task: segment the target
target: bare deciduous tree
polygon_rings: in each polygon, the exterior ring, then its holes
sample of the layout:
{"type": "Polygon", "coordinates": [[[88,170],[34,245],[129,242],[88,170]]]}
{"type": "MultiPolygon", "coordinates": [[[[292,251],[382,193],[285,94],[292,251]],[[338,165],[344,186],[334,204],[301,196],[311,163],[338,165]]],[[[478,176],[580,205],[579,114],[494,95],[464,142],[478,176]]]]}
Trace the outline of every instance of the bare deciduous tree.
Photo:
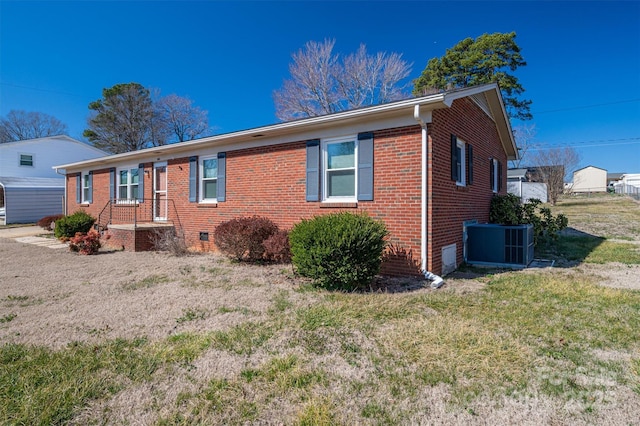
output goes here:
{"type": "Polygon", "coordinates": [[[509,165],[513,168],[520,168],[521,164],[527,164],[530,156],[530,151],[533,146],[533,140],[536,134],[536,130],[535,125],[527,125],[523,124],[513,129],[513,133],[515,138],[519,156],[517,160],[511,160],[509,165]]]}
{"type": "Polygon", "coordinates": [[[67,126],[55,117],[41,112],[30,112],[19,110],[11,110],[6,116],[0,119],[0,143],[31,139],[44,137],[65,134],[68,132],[67,126]]]}
{"type": "Polygon", "coordinates": [[[549,202],[554,206],[564,189],[565,176],[573,173],[580,161],[580,157],[578,153],[574,148],[568,147],[561,147],[557,148],[543,149],[537,151],[534,157],[534,161],[543,182],[547,184],[549,202]]]}
{"type": "Polygon", "coordinates": [[[155,109],[160,119],[165,125],[170,133],[180,142],[194,139],[209,130],[207,112],[192,104],[192,99],[172,94],[156,100],[155,109]]]}
{"type": "Polygon", "coordinates": [[[332,113],[368,105],[373,105],[400,99],[408,96],[400,82],[410,75],[411,65],[404,61],[401,54],[381,52],[373,56],[367,53],[365,45],[361,45],[357,52],[346,56],[341,62],[339,55],[333,54],[334,40],[326,40],[322,43],[311,41],[306,43],[305,47],[292,55],[293,62],[289,66],[291,78],[284,81],[282,88],[273,92],[276,109],[276,116],[283,121],[332,113]]]}

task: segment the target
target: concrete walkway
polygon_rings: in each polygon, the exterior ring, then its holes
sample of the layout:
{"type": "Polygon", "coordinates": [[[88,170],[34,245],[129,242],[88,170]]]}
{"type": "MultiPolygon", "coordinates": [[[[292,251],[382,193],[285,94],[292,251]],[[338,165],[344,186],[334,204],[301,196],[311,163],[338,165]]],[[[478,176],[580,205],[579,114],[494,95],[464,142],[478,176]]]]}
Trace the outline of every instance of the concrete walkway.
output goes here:
{"type": "Polygon", "coordinates": [[[62,243],[58,240],[52,237],[47,237],[39,236],[45,234],[52,235],[52,233],[48,232],[37,226],[26,226],[22,227],[17,227],[0,229],[0,238],[6,238],[13,239],[19,242],[37,245],[54,249],[64,248],[68,248],[67,243],[62,243]]]}

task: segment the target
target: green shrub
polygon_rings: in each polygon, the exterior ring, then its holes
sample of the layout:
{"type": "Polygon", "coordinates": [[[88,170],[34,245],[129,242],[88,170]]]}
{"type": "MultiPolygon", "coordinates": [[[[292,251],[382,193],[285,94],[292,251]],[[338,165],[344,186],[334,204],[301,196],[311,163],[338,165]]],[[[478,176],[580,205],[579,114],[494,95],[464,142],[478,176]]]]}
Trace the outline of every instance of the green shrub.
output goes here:
{"type": "Polygon", "coordinates": [[[278,231],[277,225],[267,218],[254,216],[237,218],[220,223],[214,230],[214,237],[215,243],[222,253],[239,261],[256,261],[264,259],[265,255],[265,248],[263,244],[268,238],[278,231]]]}
{"type": "Polygon", "coordinates": [[[348,291],[365,288],[379,271],[386,243],[384,239],[388,233],[384,224],[363,214],[354,214],[347,212],[340,212],[316,217],[312,219],[303,221],[294,226],[289,235],[293,263],[299,274],[315,279],[315,285],[328,289],[336,289],[348,291]]]}
{"type": "Polygon", "coordinates": [[[522,205],[518,196],[513,194],[497,195],[493,197],[490,207],[490,222],[506,225],[532,224],[534,229],[534,243],[537,245],[540,240],[553,239],[557,238],[557,233],[568,226],[568,219],[562,213],[554,217],[549,208],[539,206],[543,203],[538,199],[531,199],[522,205]]]}
{"type": "Polygon", "coordinates": [[[79,210],[71,215],[62,218],[56,221],[56,224],[54,233],[57,238],[73,238],[77,233],[86,234],[97,220],[83,210],[79,210]]]}

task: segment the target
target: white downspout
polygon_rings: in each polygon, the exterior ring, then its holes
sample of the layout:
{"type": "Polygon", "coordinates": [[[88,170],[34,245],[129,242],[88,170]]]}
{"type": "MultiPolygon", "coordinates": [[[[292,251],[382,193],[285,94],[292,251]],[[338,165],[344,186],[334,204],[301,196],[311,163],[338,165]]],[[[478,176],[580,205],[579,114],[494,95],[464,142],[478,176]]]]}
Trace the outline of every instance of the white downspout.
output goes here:
{"type": "Polygon", "coordinates": [[[421,249],[420,253],[421,257],[421,270],[427,280],[431,281],[431,288],[437,288],[441,287],[444,281],[441,277],[432,273],[427,270],[427,264],[428,210],[428,142],[427,125],[420,115],[420,105],[414,105],[414,119],[418,122],[421,127],[422,140],[421,141],[421,176],[424,178],[421,186],[421,249]]]}
{"type": "Polygon", "coordinates": [[[56,174],[60,174],[60,175],[64,176],[65,181],[64,190],[63,209],[63,214],[66,215],[68,214],[67,209],[67,188],[66,169],[64,173],[60,173],[58,168],[54,168],[56,174]]]}

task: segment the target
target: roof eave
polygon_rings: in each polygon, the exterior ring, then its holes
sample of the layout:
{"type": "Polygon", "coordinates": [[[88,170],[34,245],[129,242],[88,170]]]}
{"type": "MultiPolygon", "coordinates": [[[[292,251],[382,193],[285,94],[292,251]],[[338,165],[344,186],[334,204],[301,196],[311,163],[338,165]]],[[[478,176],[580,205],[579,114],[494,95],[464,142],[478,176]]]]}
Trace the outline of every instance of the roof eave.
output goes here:
{"type": "Polygon", "coordinates": [[[493,83],[485,85],[472,87],[416,98],[412,98],[395,102],[352,110],[265,126],[168,145],[101,157],[95,159],[54,166],[56,170],[74,170],[97,166],[106,166],[123,162],[136,162],[159,155],[174,155],[191,151],[195,148],[207,148],[261,138],[278,137],[312,130],[325,128],[337,124],[346,124],[360,122],[365,119],[370,120],[374,117],[387,117],[403,114],[407,111],[412,117],[414,106],[419,105],[431,110],[450,107],[455,99],[471,96],[478,93],[486,92],[492,114],[497,125],[500,138],[509,160],[516,159],[518,154],[508,119],[497,84],[493,83]]]}
{"type": "Polygon", "coordinates": [[[305,130],[328,127],[337,123],[345,124],[351,122],[357,122],[372,116],[390,116],[408,111],[413,115],[413,106],[418,105],[425,106],[431,109],[443,108],[447,106],[444,100],[444,94],[439,94],[418,98],[413,98],[397,102],[352,110],[265,126],[219,135],[211,136],[194,140],[101,157],[94,159],[60,165],[53,167],[57,170],[66,169],[73,169],[118,163],[124,161],[133,161],[154,156],[160,154],[176,154],[192,151],[193,147],[204,148],[231,144],[237,142],[260,138],[284,136],[305,130]]]}

